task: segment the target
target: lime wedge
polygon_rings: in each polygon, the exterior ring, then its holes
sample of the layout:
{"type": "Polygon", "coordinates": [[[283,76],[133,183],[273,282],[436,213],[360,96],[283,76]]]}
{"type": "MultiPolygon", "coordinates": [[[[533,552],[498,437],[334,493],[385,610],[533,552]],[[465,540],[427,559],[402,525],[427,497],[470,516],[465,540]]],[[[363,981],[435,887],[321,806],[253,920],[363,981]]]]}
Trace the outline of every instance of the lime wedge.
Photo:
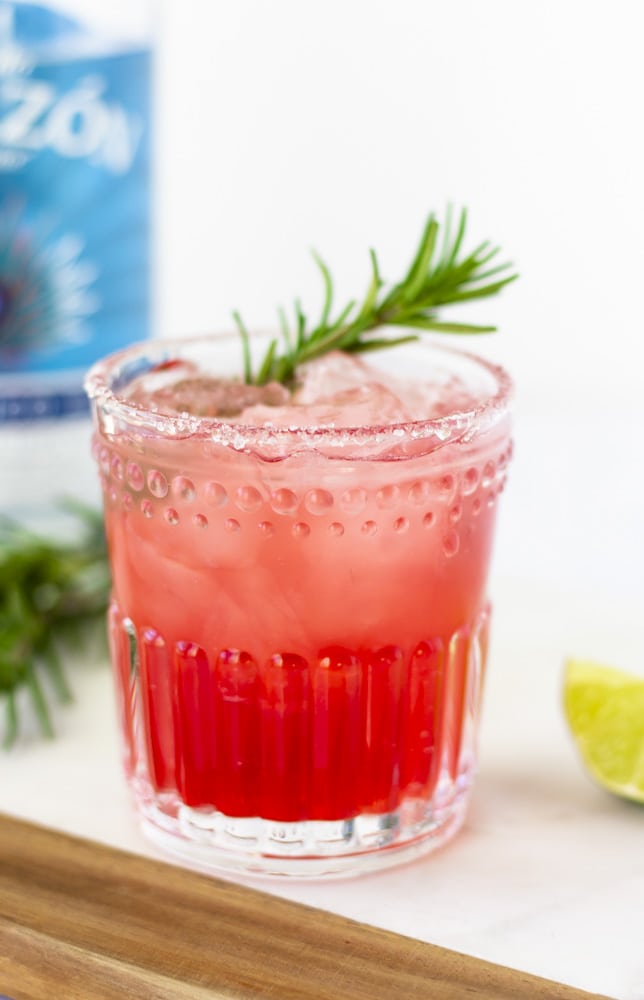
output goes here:
{"type": "Polygon", "coordinates": [[[564,684],[564,709],[569,726],[586,767],[594,779],[605,788],[622,797],[644,803],[644,678],[586,661],[569,660],[565,665],[564,684]]]}

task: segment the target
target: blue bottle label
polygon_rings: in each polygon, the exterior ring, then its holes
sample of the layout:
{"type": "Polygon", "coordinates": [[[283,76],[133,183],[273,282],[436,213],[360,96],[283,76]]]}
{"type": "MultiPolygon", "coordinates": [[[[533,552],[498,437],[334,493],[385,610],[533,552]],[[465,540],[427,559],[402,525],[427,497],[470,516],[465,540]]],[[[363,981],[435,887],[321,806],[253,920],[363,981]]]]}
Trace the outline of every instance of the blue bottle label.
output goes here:
{"type": "Polygon", "coordinates": [[[81,377],[96,358],[149,335],[150,309],[149,217],[150,213],[150,50],[113,44],[47,7],[0,2],[0,422],[65,416],[87,410],[81,377]]]}

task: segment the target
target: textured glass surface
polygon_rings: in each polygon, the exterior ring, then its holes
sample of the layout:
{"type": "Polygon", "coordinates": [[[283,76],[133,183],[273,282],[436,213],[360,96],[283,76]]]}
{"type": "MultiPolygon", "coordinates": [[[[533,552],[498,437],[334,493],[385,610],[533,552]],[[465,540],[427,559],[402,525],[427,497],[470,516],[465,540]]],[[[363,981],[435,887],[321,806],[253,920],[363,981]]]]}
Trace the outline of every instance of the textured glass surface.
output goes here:
{"type": "Polygon", "coordinates": [[[475,763],[476,731],[488,636],[486,581],[497,508],[511,452],[506,377],[468,357],[422,346],[416,354],[428,365],[470,371],[481,400],[472,410],[406,425],[333,429],[281,429],[275,450],[266,440],[267,429],[231,424],[209,418],[160,416],[124,402],[125,383],[149,363],[149,345],[97,368],[88,382],[95,399],[95,455],[101,478],[114,583],[110,630],[127,770],[149,835],[198,866],[318,875],[377,867],[442,842],[461,824],[475,763]]]}

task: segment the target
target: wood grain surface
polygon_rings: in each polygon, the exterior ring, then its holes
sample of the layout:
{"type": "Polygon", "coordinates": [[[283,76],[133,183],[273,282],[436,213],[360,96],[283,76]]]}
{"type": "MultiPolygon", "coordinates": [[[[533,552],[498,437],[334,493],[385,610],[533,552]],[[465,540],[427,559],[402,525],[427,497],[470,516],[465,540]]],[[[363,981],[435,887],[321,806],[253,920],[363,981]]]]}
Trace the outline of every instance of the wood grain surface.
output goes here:
{"type": "Polygon", "coordinates": [[[197,1000],[263,998],[279,1000],[378,1000],[385,998],[447,1000],[582,1000],[591,994],[381,930],[240,886],[0,816],[0,992],[16,1000],[197,1000]]]}

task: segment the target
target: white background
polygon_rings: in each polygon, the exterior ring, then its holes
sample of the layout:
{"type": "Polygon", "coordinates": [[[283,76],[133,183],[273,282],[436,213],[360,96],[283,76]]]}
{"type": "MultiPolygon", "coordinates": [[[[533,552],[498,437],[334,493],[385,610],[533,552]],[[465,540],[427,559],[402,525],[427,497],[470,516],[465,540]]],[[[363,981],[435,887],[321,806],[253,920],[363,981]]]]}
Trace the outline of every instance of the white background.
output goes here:
{"type": "Polygon", "coordinates": [[[159,103],[160,327],[164,334],[230,325],[230,311],[238,307],[252,324],[274,323],[275,307],[300,294],[313,310],[319,304],[319,280],[307,252],[314,245],[330,264],[345,297],[353,297],[368,281],[368,246],[379,249],[385,276],[398,277],[430,208],[442,211],[448,201],[469,206],[471,240],[493,239],[517,264],[524,277],[502,300],[472,307],[482,319],[499,323],[503,333],[479,347],[505,359],[523,391],[563,399],[583,389],[590,395],[641,388],[642,338],[640,287],[644,210],[641,106],[644,80],[637,4],[628,0],[529,4],[503,0],[395,0],[272,1],[166,0],[162,17],[159,103]]]}
{"type": "MultiPolygon", "coordinates": [[[[399,276],[430,208],[441,211],[448,201],[469,206],[471,241],[492,238],[517,264],[523,277],[500,298],[470,309],[472,318],[499,323],[501,331],[473,346],[504,363],[517,381],[516,457],[502,506],[492,585],[495,609],[478,782],[467,827],[451,847],[414,865],[350,883],[272,886],[273,891],[408,934],[625,1000],[642,1000],[641,918],[644,893],[644,812],[609,796],[589,782],[578,760],[561,711],[561,669],[566,655],[585,656],[644,673],[644,560],[642,446],[644,423],[641,285],[644,211],[641,106],[644,84],[637,2],[556,2],[376,0],[167,0],[159,28],[157,156],[158,331],[173,335],[229,327],[231,309],[240,308],[249,325],[272,325],[276,306],[300,294],[311,311],[320,304],[319,280],[307,252],[312,245],[330,262],[342,299],[359,293],[368,279],[368,246],[377,247],[385,276],[399,276]]],[[[138,851],[148,851],[135,826],[118,763],[109,677],[103,666],[72,673],[77,706],[57,713],[58,740],[49,746],[29,733],[1,764],[2,809],[138,851]]]]}

